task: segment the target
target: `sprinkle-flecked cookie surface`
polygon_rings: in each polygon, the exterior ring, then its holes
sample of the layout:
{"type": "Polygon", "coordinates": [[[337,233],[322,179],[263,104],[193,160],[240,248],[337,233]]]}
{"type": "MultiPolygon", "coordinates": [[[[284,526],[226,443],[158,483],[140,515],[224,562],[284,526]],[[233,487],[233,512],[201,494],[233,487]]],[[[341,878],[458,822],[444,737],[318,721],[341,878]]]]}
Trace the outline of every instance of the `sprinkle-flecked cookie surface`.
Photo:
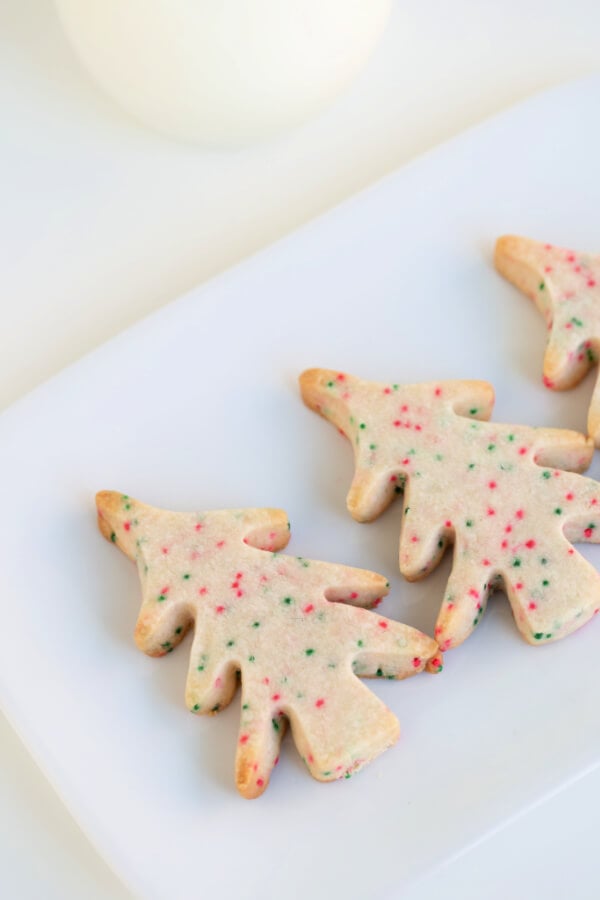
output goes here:
{"type": "MultiPolygon", "coordinates": [[[[547,387],[557,390],[569,389],[581,381],[592,365],[597,363],[600,352],[600,256],[560,248],[521,237],[505,236],[496,241],[495,262],[498,271],[534,301],[546,320],[549,332],[543,367],[544,381],[547,387]]],[[[600,448],[600,377],[597,378],[588,413],[588,432],[600,448]]]]}
{"type": "Polygon", "coordinates": [[[299,378],[305,403],[330,421],[351,441],[355,452],[355,475],[348,497],[348,509],[358,521],[372,521],[386,508],[396,493],[404,492],[404,512],[400,544],[400,570],[409,581],[423,578],[438,564],[448,544],[454,543],[453,567],[434,633],[442,649],[454,648],[467,638],[481,619],[490,591],[497,586],[505,588],[519,631],[529,643],[538,644],[564,637],[590,619],[600,609],[600,575],[570,544],[575,541],[600,542],[600,483],[565,470],[581,471],[589,465],[594,447],[582,434],[565,430],[489,423],[494,398],[492,386],[484,382],[460,381],[407,385],[373,383],[331,370],[312,369],[299,378]]]}
{"type": "Polygon", "coordinates": [[[154,657],[172,651],[192,624],[195,628],[185,700],[193,713],[217,713],[231,701],[241,674],[242,708],[236,762],[236,782],[241,795],[252,799],[266,789],[288,721],[299,751],[313,777],[325,781],[350,775],[396,741],[400,730],[395,716],[356,676],[376,676],[400,679],[424,670],[440,671],[442,662],[437,643],[420,632],[359,607],[375,606],[389,588],[385,578],[369,571],[279,554],[289,541],[289,523],[282,510],[250,509],[188,513],[169,512],[153,508],[116,492],[101,492],[96,496],[100,531],[138,565],[143,597],[135,634],[137,646],[154,657]]]}

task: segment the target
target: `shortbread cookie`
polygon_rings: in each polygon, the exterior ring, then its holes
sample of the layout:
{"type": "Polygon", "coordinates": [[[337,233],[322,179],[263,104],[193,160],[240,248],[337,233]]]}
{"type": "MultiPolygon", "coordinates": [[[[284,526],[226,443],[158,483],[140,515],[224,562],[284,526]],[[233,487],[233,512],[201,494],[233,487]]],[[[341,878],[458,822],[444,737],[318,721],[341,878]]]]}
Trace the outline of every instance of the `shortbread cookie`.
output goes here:
{"type": "Polygon", "coordinates": [[[396,493],[404,491],[404,513],[400,545],[400,570],[409,581],[423,578],[438,564],[448,544],[454,543],[453,567],[434,633],[443,650],[464,642],[481,619],[490,591],[500,585],[506,591],[520,632],[529,643],[539,644],[563,637],[581,626],[600,609],[600,577],[592,565],[571,547],[573,541],[600,542],[600,483],[562,470],[582,471],[590,464],[593,444],[581,434],[566,430],[503,425],[487,422],[493,408],[493,388],[485,382],[455,381],[413,385],[371,383],[339,372],[317,369],[306,371],[299,380],[305,403],[333,423],[353,443],[356,471],[348,497],[348,509],[358,521],[372,521],[386,508],[396,493]]]}
{"type": "Polygon", "coordinates": [[[374,606],[389,589],[385,578],[373,572],[279,554],[289,541],[289,524],[284,511],[271,509],[248,509],[182,514],[155,509],[117,492],[101,492],[96,496],[100,531],[138,565],[143,598],[134,638],[140,650],[156,657],[172,651],[192,624],[195,628],[186,693],[187,706],[195,713],[215,713],[230,703],[241,674],[242,708],[236,763],[236,782],[241,795],[253,799],[266,789],[288,721],[298,750],[314,778],[325,781],[352,774],[396,741],[400,730],[395,716],[356,676],[377,676],[399,680],[424,670],[440,671],[443,662],[435,641],[416,630],[360,608],[374,606]]]}
{"type": "MultiPolygon", "coordinates": [[[[520,237],[504,236],[497,241],[495,256],[497,270],[532,299],[545,318],[549,332],[543,367],[544,381],[547,387],[557,390],[569,389],[579,383],[591,367],[597,363],[600,349],[600,255],[585,254],[520,237]]],[[[596,446],[600,448],[600,377],[597,377],[588,413],[588,430],[596,446]]]]}

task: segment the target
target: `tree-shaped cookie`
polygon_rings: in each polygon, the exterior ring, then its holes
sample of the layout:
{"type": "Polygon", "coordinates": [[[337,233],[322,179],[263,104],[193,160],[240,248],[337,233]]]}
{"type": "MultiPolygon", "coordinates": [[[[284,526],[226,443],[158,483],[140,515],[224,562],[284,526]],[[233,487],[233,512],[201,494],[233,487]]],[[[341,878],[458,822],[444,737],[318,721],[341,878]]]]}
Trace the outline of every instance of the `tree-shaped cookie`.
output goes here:
{"type": "MultiPolygon", "coordinates": [[[[521,237],[505,236],[496,241],[495,263],[498,271],[533,300],[546,319],[549,332],[543,367],[544,381],[547,387],[557,390],[570,389],[581,381],[592,365],[597,363],[600,352],[600,256],[563,249],[521,237]]],[[[592,437],[596,446],[600,448],[600,377],[597,378],[588,413],[588,432],[592,437]]]]}
{"type": "Polygon", "coordinates": [[[300,376],[301,391],[306,404],[336,425],[354,446],[356,471],[348,497],[348,509],[358,521],[372,521],[386,508],[396,493],[404,492],[404,513],[400,544],[400,570],[409,581],[422,578],[438,564],[448,544],[454,543],[453,567],[434,633],[443,650],[464,642],[481,619],[491,589],[504,585],[519,631],[533,645],[561,638],[585,623],[600,607],[600,575],[570,544],[574,541],[600,542],[600,483],[562,469],[581,471],[589,464],[594,447],[583,435],[565,430],[503,425],[487,422],[493,407],[493,388],[485,382],[457,381],[412,385],[370,383],[336,371],[313,369],[300,376]]]}
{"type": "Polygon", "coordinates": [[[195,626],[186,694],[187,706],[195,713],[216,713],[230,702],[242,675],[242,713],[236,761],[236,783],[241,794],[252,799],[266,789],[288,721],[299,751],[313,777],[323,781],[350,775],[396,741],[400,729],[393,713],[355,676],[408,677],[426,668],[439,672],[442,660],[436,642],[414,629],[359,608],[376,605],[389,588],[385,578],[369,571],[279,554],[289,541],[289,523],[283,510],[247,509],[182,514],[155,509],[116,492],[101,492],[96,496],[100,531],[138,565],[143,597],[135,634],[137,646],[152,657],[166,654],[179,643],[190,626],[195,626]]]}

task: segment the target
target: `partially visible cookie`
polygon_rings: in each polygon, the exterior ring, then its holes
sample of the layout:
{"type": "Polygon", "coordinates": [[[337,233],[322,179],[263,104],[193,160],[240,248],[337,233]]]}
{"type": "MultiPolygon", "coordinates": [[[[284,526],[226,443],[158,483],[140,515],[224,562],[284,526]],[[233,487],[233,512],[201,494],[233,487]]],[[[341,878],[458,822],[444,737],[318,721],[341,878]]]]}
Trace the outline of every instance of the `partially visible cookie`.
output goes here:
{"type": "Polygon", "coordinates": [[[400,542],[400,570],[409,581],[423,578],[438,564],[448,544],[454,544],[453,566],[434,634],[443,650],[462,644],[480,622],[490,591],[503,585],[522,636],[534,645],[562,638],[588,621],[600,608],[600,577],[593,566],[572,548],[571,541],[600,542],[600,483],[562,470],[582,471],[590,464],[593,443],[575,431],[498,424],[486,421],[491,415],[494,397],[492,385],[476,381],[451,381],[411,385],[374,383],[332,370],[312,369],[301,374],[300,383],[304,403],[333,423],[350,440],[355,452],[355,475],[347,500],[349,512],[359,521],[371,521],[383,511],[397,493],[404,493],[404,513],[400,542]]]}
{"type": "Polygon", "coordinates": [[[103,535],[137,563],[142,586],[142,604],[134,637],[140,649],[156,657],[172,651],[192,624],[195,628],[185,700],[193,713],[216,713],[229,703],[242,676],[242,710],[236,762],[236,782],[241,795],[253,799],[266,789],[288,721],[300,754],[311,774],[323,782],[352,774],[396,741],[400,730],[395,716],[356,676],[376,676],[400,680],[423,670],[439,671],[443,664],[437,643],[418,631],[360,608],[375,606],[389,588],[385,578],[373,572],[279,554],[289,541],[289,525],[285,512],[273,509],[247,509],[193,513],[176,513],[153,508],[120,493],[103,491],[97,495],[98,522],[103,535]]]}
{"type": "MultiPolygon", "coordinates": [[[[496,241],[495,264],[499,272],[534,301],[546,320],[549,332],[543,367],[544,381],[547,387],[557,390],[566,390],[578,384],[592,366],[597,363],[600,351],[600,254],[586,254],[517,236],[503,236],[496,241]]],[[[597,378],[588,413],[588,431],[596,445],[600,448],[600,378],[597,378]]]]}

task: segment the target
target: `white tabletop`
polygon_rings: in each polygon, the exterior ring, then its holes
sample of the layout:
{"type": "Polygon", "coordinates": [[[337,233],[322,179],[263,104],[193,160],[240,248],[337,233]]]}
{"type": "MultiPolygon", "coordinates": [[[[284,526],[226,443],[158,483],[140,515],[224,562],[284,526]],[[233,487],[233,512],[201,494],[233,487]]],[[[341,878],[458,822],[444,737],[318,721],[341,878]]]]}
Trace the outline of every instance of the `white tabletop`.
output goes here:
{"type": "MultiPolygon", "coordinates": [[[[395,2],[393,19],[368,68],[331,109],[301,129],[268,143],[233,152],[210,152],[171,142],[136,125],[92,86],[67,47],[49,0],[4,0],[0,7],[1,206],[0,264],[3,278],[3,346],[0,358],[0,409],[137,319],[272,241],[448,137],[540,89],[598,70],[600,10],[596,0],[508,0],[500,5],[474,0],[395,2]]],[[[594,772],[532,810],[423,882],[421,896],[472,897],[595,897],[595,838],[600,828],[600,773],[594,772]]],[[[0,894],[12,898],[124,898],[130,896],[87,842],[6,721],[0,719],[0,894]]]]}

